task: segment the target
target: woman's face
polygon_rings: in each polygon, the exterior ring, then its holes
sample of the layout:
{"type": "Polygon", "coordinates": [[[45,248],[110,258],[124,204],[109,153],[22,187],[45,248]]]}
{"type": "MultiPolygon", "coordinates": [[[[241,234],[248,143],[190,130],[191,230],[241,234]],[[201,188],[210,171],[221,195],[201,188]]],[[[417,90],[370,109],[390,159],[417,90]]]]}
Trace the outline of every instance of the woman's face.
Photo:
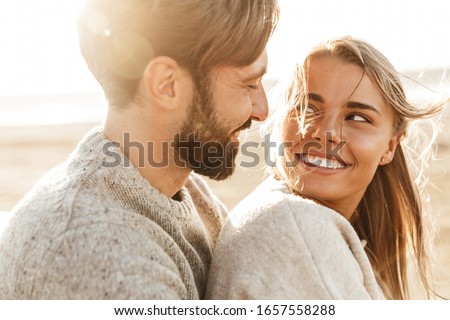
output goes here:
{"type": "Polygon", "coordinates": [[[333,57],[312,57],[307,75],[307,82],[309,102],[306,117],[311,120],[304,135],[299,133],[298,123],[293,111],[284,122],[283,138],[287,146],[286,151],[296,159],[287,166],[291,166],[290,177],[291,181],[305,197],[317,200],[339,212],[349,220],[375,173],[378,166],[386,164],[392,159],[398,140],[393,134],[394,111],[385,101],[376,85],[363,71],[361,67],[333,57]]]}

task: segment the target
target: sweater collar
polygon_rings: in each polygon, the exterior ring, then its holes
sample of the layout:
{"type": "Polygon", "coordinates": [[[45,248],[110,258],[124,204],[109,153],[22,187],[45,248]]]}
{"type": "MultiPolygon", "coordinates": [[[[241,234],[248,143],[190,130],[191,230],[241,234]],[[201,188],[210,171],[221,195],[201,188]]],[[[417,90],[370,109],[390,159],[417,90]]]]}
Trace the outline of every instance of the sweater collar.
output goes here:
{"type": "Polygon", "coordinates": [[[88,132],[79,144],[77,149],[72,157],[80,161],[85,162],[83,168],[90,168],[94,174],[101,174],[96,179],[103,179],[101,183],[106,185],[110,192],[121,202],[123,206],[145,215],[150,214],[149,210],[159,209],[162,216],[165,213],[172,217],[175,216],[185,217],[192,214],[195,209],[192,199],[186,187],[182,187],[179,193],[179,201],[174,200],[164,195],[147,181],[133,165],[116,144],[106,138],[101,127],[97,127],[88,132]]]}

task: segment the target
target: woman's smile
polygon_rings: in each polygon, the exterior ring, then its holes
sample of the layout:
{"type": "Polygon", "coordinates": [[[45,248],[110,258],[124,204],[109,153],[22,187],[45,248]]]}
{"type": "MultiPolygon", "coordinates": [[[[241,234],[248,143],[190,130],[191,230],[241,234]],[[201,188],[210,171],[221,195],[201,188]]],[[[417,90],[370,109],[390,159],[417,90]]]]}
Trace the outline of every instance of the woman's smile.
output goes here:
{"type": "Polygon", "coordinates": [[[361,67],[346,62],[338,58],[324,57],[316,57],[311,60],[307,72],[308,104],[305,112],[308,125],[304,135],[299,135],[299,126],[296,118],[288,117],[284,125],[284,141],[292,143],[293,148],[286,150],[295,160],[290,167],[296,172],[290,176],[304,196],[319,201],[341,213],[348,218],[352,215],[380,164],[382,158],[391,158],[397,144],[397,138],[393,133],[394,114],[392,108],[385,101],[376,85],[361,67]]]}

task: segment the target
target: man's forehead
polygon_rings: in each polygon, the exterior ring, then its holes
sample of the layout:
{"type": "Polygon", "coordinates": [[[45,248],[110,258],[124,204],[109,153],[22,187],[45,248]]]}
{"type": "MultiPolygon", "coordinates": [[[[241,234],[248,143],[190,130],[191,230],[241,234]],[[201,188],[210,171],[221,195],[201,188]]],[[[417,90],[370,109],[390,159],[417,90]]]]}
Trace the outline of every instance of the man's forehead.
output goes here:
{"type": "Polygon", "coordinates": [[[223,66],[212,70],[212,78],[218,77],[222,80],[228,81],[247,82],[261,78],[265,74],[267,70],[268,60],[267,55],[265,50],[262,55],[251,64],[246,66],[241,67],[231,66],[223,66]]]}
{"type": "Polygon", "coordinates": [[[248,66],[237,68],[237,73],[240,78],[244,81],[248,81],[262,77],[266,72],[267,71],[268,59],[266,51],[264,51],[258,59],[248,66]]]}

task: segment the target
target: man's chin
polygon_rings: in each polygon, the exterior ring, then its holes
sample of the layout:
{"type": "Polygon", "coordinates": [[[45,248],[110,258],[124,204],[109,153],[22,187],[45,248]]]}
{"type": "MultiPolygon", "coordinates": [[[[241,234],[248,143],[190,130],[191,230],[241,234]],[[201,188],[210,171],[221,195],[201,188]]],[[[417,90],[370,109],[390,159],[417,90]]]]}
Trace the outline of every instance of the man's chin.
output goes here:
{"type": "Polygon", "coordinates": [[[238,147],[240,143],[239,137],[239,133],[238,135],[239,132],[232,134],[230,138],[229,143],[230,144],[234,147],[235,143],[238,147]]]}
{"type": "Polygon", "coordinates": [[[193,168],[193,171],[199,174],[207,177],[213,180],[219,181],[224,180],[231,176],[234,173],[236,165],[236,158],[238,153],[238,149],[239,143],[230,143],[231,147],[228,151],[229,153],[224,156],[215,158],[215,162],[210,162],[204,161],[201,166],[197,168],[193,168]]]}
{"type": "Polygon", "coordinates": [[[202,168],[197,168],[193,170],[196,173],[200,175],[205,176],[213,180],[217,181],[221,181],[226,179],[230,177],[234,172],[235,168],[234,163],[232,167],[228,167],[222,168],[224,167],[218,168],[206,168],[208,167],[202,168]]]}

